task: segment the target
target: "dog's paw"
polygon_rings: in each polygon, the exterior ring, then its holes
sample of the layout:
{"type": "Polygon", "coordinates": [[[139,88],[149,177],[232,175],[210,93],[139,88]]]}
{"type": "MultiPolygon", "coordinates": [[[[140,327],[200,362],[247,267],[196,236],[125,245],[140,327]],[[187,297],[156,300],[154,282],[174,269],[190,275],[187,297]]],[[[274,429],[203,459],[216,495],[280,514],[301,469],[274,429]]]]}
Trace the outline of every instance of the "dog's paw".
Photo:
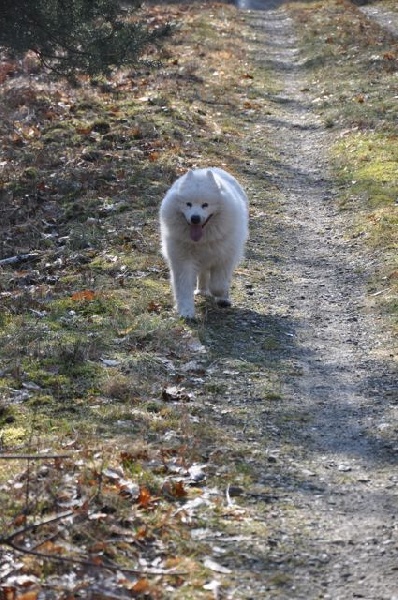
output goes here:
{"type": "Polygon", "coordinates": [[[181,319],[188,325],[196,325],[198,322],[198,320],[195,316],[191,317],[182,317],[181,315],[181,319]]]}
{"type": "Polygon", "coordinates": [[[179,311],[179,316],[185,323],[189,324],[193,324],[197,323],[197,320],[194,312],[190,311],[179,311]]]}
{"type": "Polygon", "coordinates": [[[210,297],[211,295],[210,291],[208,289],[204,289],[198,288],[194,291],[195,296],[197,296],[210,297]]]}
{"type": "Polygon", "coordinates": [[[221,308],[226,308],[231,307],[231,302],[229,299],[225,299],[219,298],[221,299],[216,300],[217,305],[221,308]]]}
{"type": "Polygon", "coordinates": [[[195,311],[191,309],[180,309],[176,311],[178,312],[178,313],[181,318],[188,321],[191,320],[195,320],[195,311]]]}

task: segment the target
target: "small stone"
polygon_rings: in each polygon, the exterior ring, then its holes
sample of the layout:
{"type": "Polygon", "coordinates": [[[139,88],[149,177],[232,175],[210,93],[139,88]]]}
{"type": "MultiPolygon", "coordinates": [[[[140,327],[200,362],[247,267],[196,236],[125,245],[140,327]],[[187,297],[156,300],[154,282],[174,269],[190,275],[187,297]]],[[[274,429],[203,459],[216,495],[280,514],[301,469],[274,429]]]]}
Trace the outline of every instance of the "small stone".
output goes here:
{"type": "Polygon", "coordinates": [[[308,469],[303,469],[302,472],[303,475],[307,477],[315,477],[316,475],[316,473],[308,469]]]}

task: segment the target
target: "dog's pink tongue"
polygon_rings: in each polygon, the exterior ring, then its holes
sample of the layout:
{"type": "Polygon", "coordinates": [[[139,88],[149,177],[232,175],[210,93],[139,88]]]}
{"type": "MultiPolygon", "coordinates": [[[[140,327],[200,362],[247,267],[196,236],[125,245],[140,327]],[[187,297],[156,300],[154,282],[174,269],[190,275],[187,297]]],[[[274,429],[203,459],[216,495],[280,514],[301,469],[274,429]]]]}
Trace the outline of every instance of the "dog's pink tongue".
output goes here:
{"type": "Polygon", "coordinates": [[[196,242],[200,240],[203,234],[202,224],[191,224],[190,227],[190,235],[192,240],[196,242]]]}

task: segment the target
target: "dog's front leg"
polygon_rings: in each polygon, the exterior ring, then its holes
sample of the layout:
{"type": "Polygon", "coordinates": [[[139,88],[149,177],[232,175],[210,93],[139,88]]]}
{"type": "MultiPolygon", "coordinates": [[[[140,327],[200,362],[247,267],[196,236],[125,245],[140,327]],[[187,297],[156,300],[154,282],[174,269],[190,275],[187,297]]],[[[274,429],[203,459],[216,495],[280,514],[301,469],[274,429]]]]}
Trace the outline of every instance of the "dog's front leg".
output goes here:
{"type": "Polygon", "coordinates": [[[197,286],[195,291],[195,295],[209,296],[210,295],[209,288],[209,281],[210,275],[208,270],[203,270],[199,272],[199,274],[197,280],[197,286]]]}
{"type": "Polygon", "coordinates": [[[229,294],[231,282],[232,274],[232,266],[228,268],[224,268],[216,267],[211,270],[210,283],[210,291],[212,295],[216,300],[217,304],[221,307],[227,307],[231,306],[231,302],[229,294]]]}
{"type": "Polygon", "coordinates": [[[196,272],[193,265],[187,264],[177,269],[172,271],[171,275],[172,279],[172,286],[176,303],[176,309],[180,316],[185,318],[192,319],[195,317],[194,297],[194,291],[196,283],[196,272]]]}

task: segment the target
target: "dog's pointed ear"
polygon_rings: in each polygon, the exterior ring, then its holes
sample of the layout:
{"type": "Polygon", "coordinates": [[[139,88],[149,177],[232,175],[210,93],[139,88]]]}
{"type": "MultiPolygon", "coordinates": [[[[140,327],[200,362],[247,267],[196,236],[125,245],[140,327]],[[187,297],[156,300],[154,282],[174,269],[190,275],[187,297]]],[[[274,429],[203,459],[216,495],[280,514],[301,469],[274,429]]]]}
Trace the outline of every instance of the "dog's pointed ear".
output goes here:
{"type": "Polygon", "coordinates": [[[188,185],[192,184],[191,183],[194,179],[194,174],[192,169],[188,170],[185,175],[178,180],[178,188],[181,189],[188,185]]]}
{"type": "Polygon", "coordinates": [[[214,172],[210,169],[208,169],[206,173],[206,176],[208,180],[210,185],[214,190],[218,192],[221,188],[220,182],[218,178],[214,172]]]}

